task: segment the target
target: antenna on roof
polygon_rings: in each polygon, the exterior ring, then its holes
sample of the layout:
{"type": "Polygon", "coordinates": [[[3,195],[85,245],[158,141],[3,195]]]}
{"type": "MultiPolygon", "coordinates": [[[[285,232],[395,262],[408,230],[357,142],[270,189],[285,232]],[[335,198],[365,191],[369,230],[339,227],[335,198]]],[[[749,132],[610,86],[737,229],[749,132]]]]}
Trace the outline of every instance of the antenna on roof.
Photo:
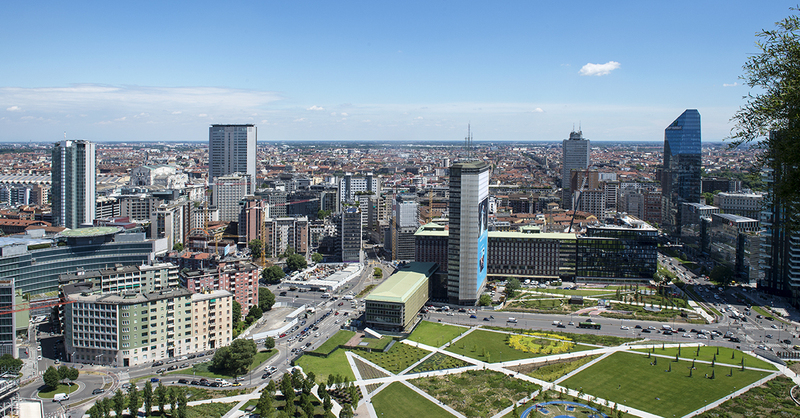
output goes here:
{"type": "Polygon", "coordinates": [[[471,150],[472,146],[472,140],[471,127],[469,122],[468,124],[468,133],[466,137],[465,138],[465,149],[467,153],[467,158],[471,160],[472,154],[471,150]]]}

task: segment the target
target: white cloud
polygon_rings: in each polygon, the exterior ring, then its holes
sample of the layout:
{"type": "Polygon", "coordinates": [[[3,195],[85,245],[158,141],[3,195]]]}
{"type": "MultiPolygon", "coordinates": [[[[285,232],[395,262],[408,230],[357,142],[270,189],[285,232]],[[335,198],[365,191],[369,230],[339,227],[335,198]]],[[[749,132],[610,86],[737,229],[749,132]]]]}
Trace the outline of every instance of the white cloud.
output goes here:
{"type": "Polygon", "coordinates": [[[731,84],[725,83],[724,82],[723,87],[734,87],[739,85],[738,82],[735,82],[731,84]]]}
{"type": "Polygon", "coordinates": [[[120,118],[116,118],[115,121],[125,121],[126,119],[126,117],[122,117],[120,118]]]}
{"type": "Polygon", "coordinates": [[[182,112],[180,111],[174,111],[170,114],[177,115],[182,114],[182,112]]]}
{"type": "Polygon", "coordinates": [[[6,109],[7,111],[14,112],[21,111],[22,109],[18,106],[11,106],[6,109]]]}
{"type": "Polygon", "coordinates": [[[332,116],[336,116],[336,112],[331,112],[330,116],[331,115],[332,116]]]}
{"type": "Polygon", "coordinates": [[[198,117],[204,118],[208,117],[208,114],[202,113],[197,115],[199,116],[198,117]]]}
{"type": "Polygon", "coordinates": [[[533,110],[531,110],[531,113],[544,113],[543,109],[537,107],[533,110]]]}
{"type": "Polygon", "coordinates": [[[312,111],[320,111],[325,110],[324,108],[319,106],[314,105],[309,108],[305,109],[307,110],[312,111]]]}
{"type": "Polygon", "coordinates": [[[423,117],[421,116],[417,117],[416,116],[415,120],[423,120],[423,117]]]}
{"type": "Polygon", "coordinates": [[[348,113],[343,113],[345,112],[341,113],[341,116],[349,116],[348,113]]]}
{"type": "Polygon", "coordinates": [[[579,73],[584,76],[599,76],[608,75],[612,71],[620,67],[620,63],[614,61],[610,61],[604,64],[596,64],[588,63],[580,69],[579,73]]]}
{"type": "Polygon", "coordinates": [[[293,120],[295,121],[293,122],[302,122],[306,120],[306,118],[298,118],[293,120]]]}

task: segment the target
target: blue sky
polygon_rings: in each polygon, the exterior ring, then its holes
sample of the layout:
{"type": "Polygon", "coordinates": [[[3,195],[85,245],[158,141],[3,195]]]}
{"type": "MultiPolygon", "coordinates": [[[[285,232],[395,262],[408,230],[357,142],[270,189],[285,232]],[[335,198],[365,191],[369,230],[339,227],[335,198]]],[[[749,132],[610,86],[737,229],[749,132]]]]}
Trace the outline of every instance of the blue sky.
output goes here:
{"type": "Polygon", "coordinates": [[[134,2],[5,2],[0,17],[0,141],[56,141],[64,137],[97,141],[128,141],[207,140],[209,123],[256,123],[260,140],[367,139],[387,140],[462,139],[470,122],[476,140],[560,140],[579,124],[588,139],[605,141],[662,141],[664,128],[687,108],[698,108],[702,117],[704,142],[726,138],[732,126],[729,121],[749,90],[738,77],[748,56],[757,52],[755,33],[786,17],[797,1],[644,1],[364,2],[332,1],[134,2]]]}

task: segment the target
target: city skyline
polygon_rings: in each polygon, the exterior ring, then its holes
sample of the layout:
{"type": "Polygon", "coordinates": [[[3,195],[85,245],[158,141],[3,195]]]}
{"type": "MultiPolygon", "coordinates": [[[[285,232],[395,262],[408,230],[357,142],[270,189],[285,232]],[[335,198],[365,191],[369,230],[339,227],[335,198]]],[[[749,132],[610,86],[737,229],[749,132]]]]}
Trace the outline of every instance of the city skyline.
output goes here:
{"type": "Polygon", "coordinates": [[[0,71],[0,142],[55,141],[64,136],[98,142],[123,141],[203,141],[208,125],[252,123],[262,128],[261,140],[450,140],[463,138],[465,124],[473,122],[476,140],[556,141],[566,138],[571,127],[582,130],[593,141],[658,141],[664,124],[685,108],[698,108],[704,116],[703,138],[715,142],[729,135],[730,120],[750,89],[741,85],[742,64],[756,51],[754,34],[789,14],[792,2],[684,2],[664,4],[615,3],[610,5],[585,2],[567,5],[518,3],[496,4],[459,3],[383,5],[353,2],[314,5],[241,3],[226,6],[229,16],[248,16],[236,25],[218,23],[217,10],[202,4],[189,8],[184,4],[133,7],[103,4],[32,6],[22,3],[8,5],[1,50],[8,62],[0,71]],[[230,61],[215,58],[229,54],[230,61]]]}

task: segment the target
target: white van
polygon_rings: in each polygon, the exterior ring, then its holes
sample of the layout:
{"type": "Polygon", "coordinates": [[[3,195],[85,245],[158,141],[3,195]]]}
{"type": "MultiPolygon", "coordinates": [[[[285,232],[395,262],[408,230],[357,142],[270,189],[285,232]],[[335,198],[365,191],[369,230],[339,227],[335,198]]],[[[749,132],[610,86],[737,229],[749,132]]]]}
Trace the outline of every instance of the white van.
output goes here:
{"type": "Polygon", "coordinates": [[[69,400],[69,394],[63,393],[57,393],[59,394],[55,394],[53,398],[53,402],[58,402],[62,401],[69,400]]]}
{"type": "Polygon", "coordinates": [[[516,318],[512,317],[509,317],[507,321],[508,322],[513,323],[517,323],[517,322],[516,318]]]}
{"type": "Polygon", "coordinates": [[[330,298],[331,294],[326,292],[327,293],[323,293],[321,297],[324,298],[330,298]]]}

